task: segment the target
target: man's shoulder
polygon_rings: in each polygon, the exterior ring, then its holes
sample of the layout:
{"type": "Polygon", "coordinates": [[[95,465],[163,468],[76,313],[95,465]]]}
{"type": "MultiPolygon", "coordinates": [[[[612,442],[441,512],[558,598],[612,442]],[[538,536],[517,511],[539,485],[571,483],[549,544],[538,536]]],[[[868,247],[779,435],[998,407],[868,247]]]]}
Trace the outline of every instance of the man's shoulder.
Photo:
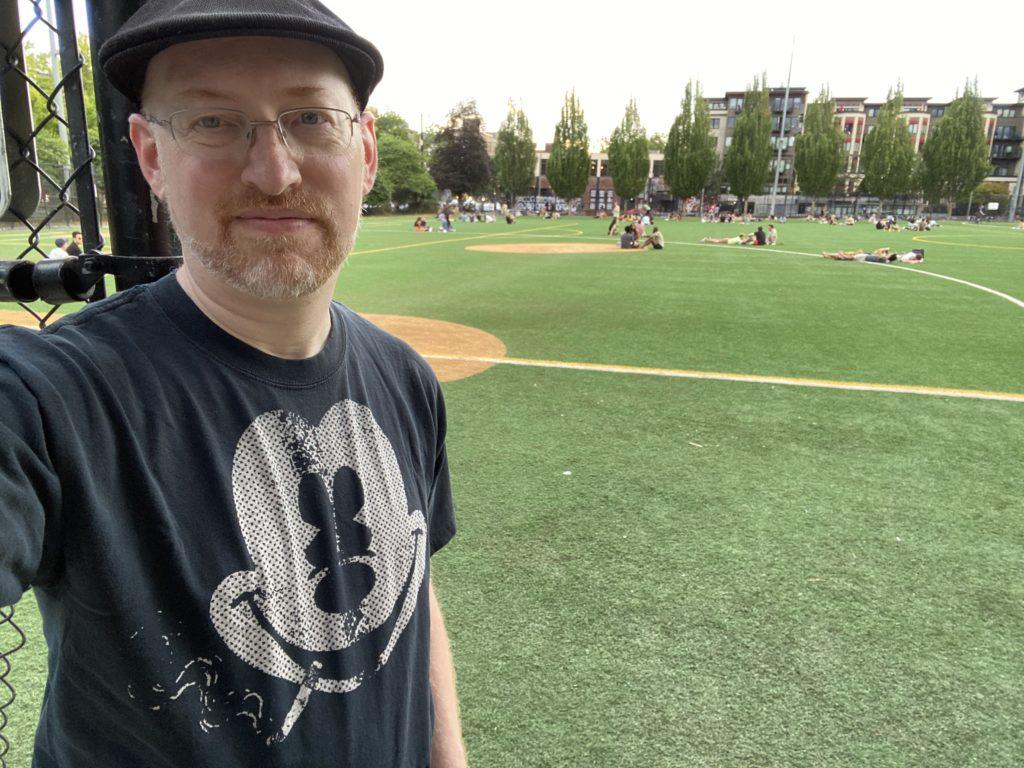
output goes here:
{"type": "Polygon", "coordinates": [[[358,358],[371,359],[375,362],[417,377],[432,388],[438,386],[435,374],[428,362],[407,342],[382,328],[371,320],[336,301],[332,305],[332,311],[344,322],[350,352],[358,358]]]}
{"type": "Polygon", "coordinates": [[[139,301],[145,294],[144,285],[115,294],[63,317],[40,331],[13,325],[0,325],[0,360],[26,378],[33,371],[52,376],[58,371],[79,368],[79,363],[109,354],[119,354],[128,336],[140,332],[139,301]]]}

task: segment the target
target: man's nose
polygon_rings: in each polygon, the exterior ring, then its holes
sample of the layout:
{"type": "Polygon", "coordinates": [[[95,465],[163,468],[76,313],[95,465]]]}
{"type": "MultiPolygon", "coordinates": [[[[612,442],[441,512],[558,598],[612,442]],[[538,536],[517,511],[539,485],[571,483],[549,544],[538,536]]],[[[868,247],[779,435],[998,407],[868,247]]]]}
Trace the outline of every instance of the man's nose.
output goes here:
{"type": "Polygon", "coordinates": [[[252,127],[253,137],[245,157],[245,163],[242,175],[242,181],[252,185],[268,196],[281,194],[302,181],[297,158],[288,146],[276,126],[263,124],[252,127]]]}

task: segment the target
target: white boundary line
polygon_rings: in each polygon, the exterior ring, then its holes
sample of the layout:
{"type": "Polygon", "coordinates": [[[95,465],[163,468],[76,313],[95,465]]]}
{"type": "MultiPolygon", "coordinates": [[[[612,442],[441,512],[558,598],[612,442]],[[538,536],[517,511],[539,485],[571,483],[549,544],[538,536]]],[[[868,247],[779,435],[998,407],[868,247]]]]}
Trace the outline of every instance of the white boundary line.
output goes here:
{"type": "Polygon", "coordinates": [[[978,390],[843,381],[692,370],[652,368],[618,365],[516,358],[433,354],[423,354],[425,359],[513,366],[652,376],[675,378],[777,385],[840,390],[904,394],[1024,403],[1024,393],[1014,393],[978,390]]]}

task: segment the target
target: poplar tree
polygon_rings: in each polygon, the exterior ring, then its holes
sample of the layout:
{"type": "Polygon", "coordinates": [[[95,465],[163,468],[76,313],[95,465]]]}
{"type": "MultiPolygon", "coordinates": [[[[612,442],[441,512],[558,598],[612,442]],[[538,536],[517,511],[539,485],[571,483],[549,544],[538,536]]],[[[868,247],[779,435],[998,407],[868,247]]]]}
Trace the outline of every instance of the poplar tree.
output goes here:
{"type": "Polygon", "coordinates": [[[680,199],[699,195],[707,186],[717,161],[716,138],[710,132],[710,114],[702,93],[699,81],[694,85],[692,81],[687,84],[680,112],[674,121],[669,133],[665,148],[665,180],[673,195],[680,199]]]}
{"type": "Polygon", "coordinates": [[[732,193],[744,200],[743,212],[747,212],[747,201],[750,195],[761,193],[769,179],[773,154],[771,143],[771,116],[766,75],[763,75],[759,84],[757,77],[745,93],[743,109],[736,120],[731,146],[725,154],[724,168],[732,193]]]}
{"type": "Polygon", "coordinates": [[[580,103],[574,91],[566,95],[559,122],[556,126],[554,140],[550,157],[547,163],[546,175],[553,191],[559,197],[567,201],[582,197],[588,183],[590,168],[589,142],[587,128],[580,103]]]}
{"type": "Polygon", "coordinates": [[[641,124],[634,98],[628,103],[622,122],[613,130],[608,147],[608,161],[615,191],[618,196],[625,199],[635,199],[644,189],[648,181],[650,168],[649,145],[645,130],[641,124]]]}
{"type": "Polygon", "coordinates": [[[471,100],[458,104],[449,114],[448,124],[437,136],[433,146],[429,171],[440,190],[449,190],[460,198],[468,194],[476,194],[488,191],[491,175],[491,162],[482,133],[482,120],[475,102],[471,100]]]}
{"type": "Polygon", "coordinates": [[[984,107],[975,87],[967,82],[963,95],[959,95],[946,109],[942,117],[932,129],[922,149],[921,184],[929,198],[947,200],[947,215],[951,215],[955,201],[965,199],[984,179],[990,171],[989,149],[985,134],[984,107]]]}
{"type": "Polygon", "coordinates": [[[846,162],[845,136],[835,122],[835,104],[827,89],[823,88],[816,100],[808,104],[804,122],[804,131],[795,139],[795,154],[794,165],[800,190],[814,198],[816,208],[817,198],[827,196],[833,191],[846,162]]]}
{"type": "Polygon", "coordinates": [[[860,194],[868,194],[879,198],[880,206],[883,199],[893,199],[912,190],[915,155],[912,137],[902,116],[903,95],[901,86],[890,92],[886,103],[881,107],[874,128],[865,138],[862,151],[861,166],[865,174],[859,189],[860,194]]]}
{"type": "Polygon", "coordinates": [[[536,159],[536,150],[532,132],[522,107],[516,108],[510,100],[508,113],[498,132],[494,162],[496,183],[499,189],[510,197],[509,203],[514,204],[516,197],[529,191],[533,182],[536,159]]]}

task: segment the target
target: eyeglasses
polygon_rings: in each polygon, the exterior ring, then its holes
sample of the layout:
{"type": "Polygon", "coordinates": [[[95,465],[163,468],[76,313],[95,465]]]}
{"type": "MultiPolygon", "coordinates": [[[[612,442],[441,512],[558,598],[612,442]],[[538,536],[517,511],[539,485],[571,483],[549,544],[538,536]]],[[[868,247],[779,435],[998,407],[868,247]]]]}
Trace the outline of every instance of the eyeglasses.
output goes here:
{"type": "Polygon", "coordinates": [[[261,125],[274,126],[285,145],[299,157],[314,156],[339,156],[351,145],[354,132],[354,125],[361,119],[342,110],[326,108],[302,108],[283,111],[275,120],[259,121],[250,119],[243,111],[229,109],[194,108],[174,112],[164,119],[144,114],[145,120],[168,128],[174,141],[184,152],[197,158],[213,160],[243,160],[254,140],[256,127],[261,125]]]}

